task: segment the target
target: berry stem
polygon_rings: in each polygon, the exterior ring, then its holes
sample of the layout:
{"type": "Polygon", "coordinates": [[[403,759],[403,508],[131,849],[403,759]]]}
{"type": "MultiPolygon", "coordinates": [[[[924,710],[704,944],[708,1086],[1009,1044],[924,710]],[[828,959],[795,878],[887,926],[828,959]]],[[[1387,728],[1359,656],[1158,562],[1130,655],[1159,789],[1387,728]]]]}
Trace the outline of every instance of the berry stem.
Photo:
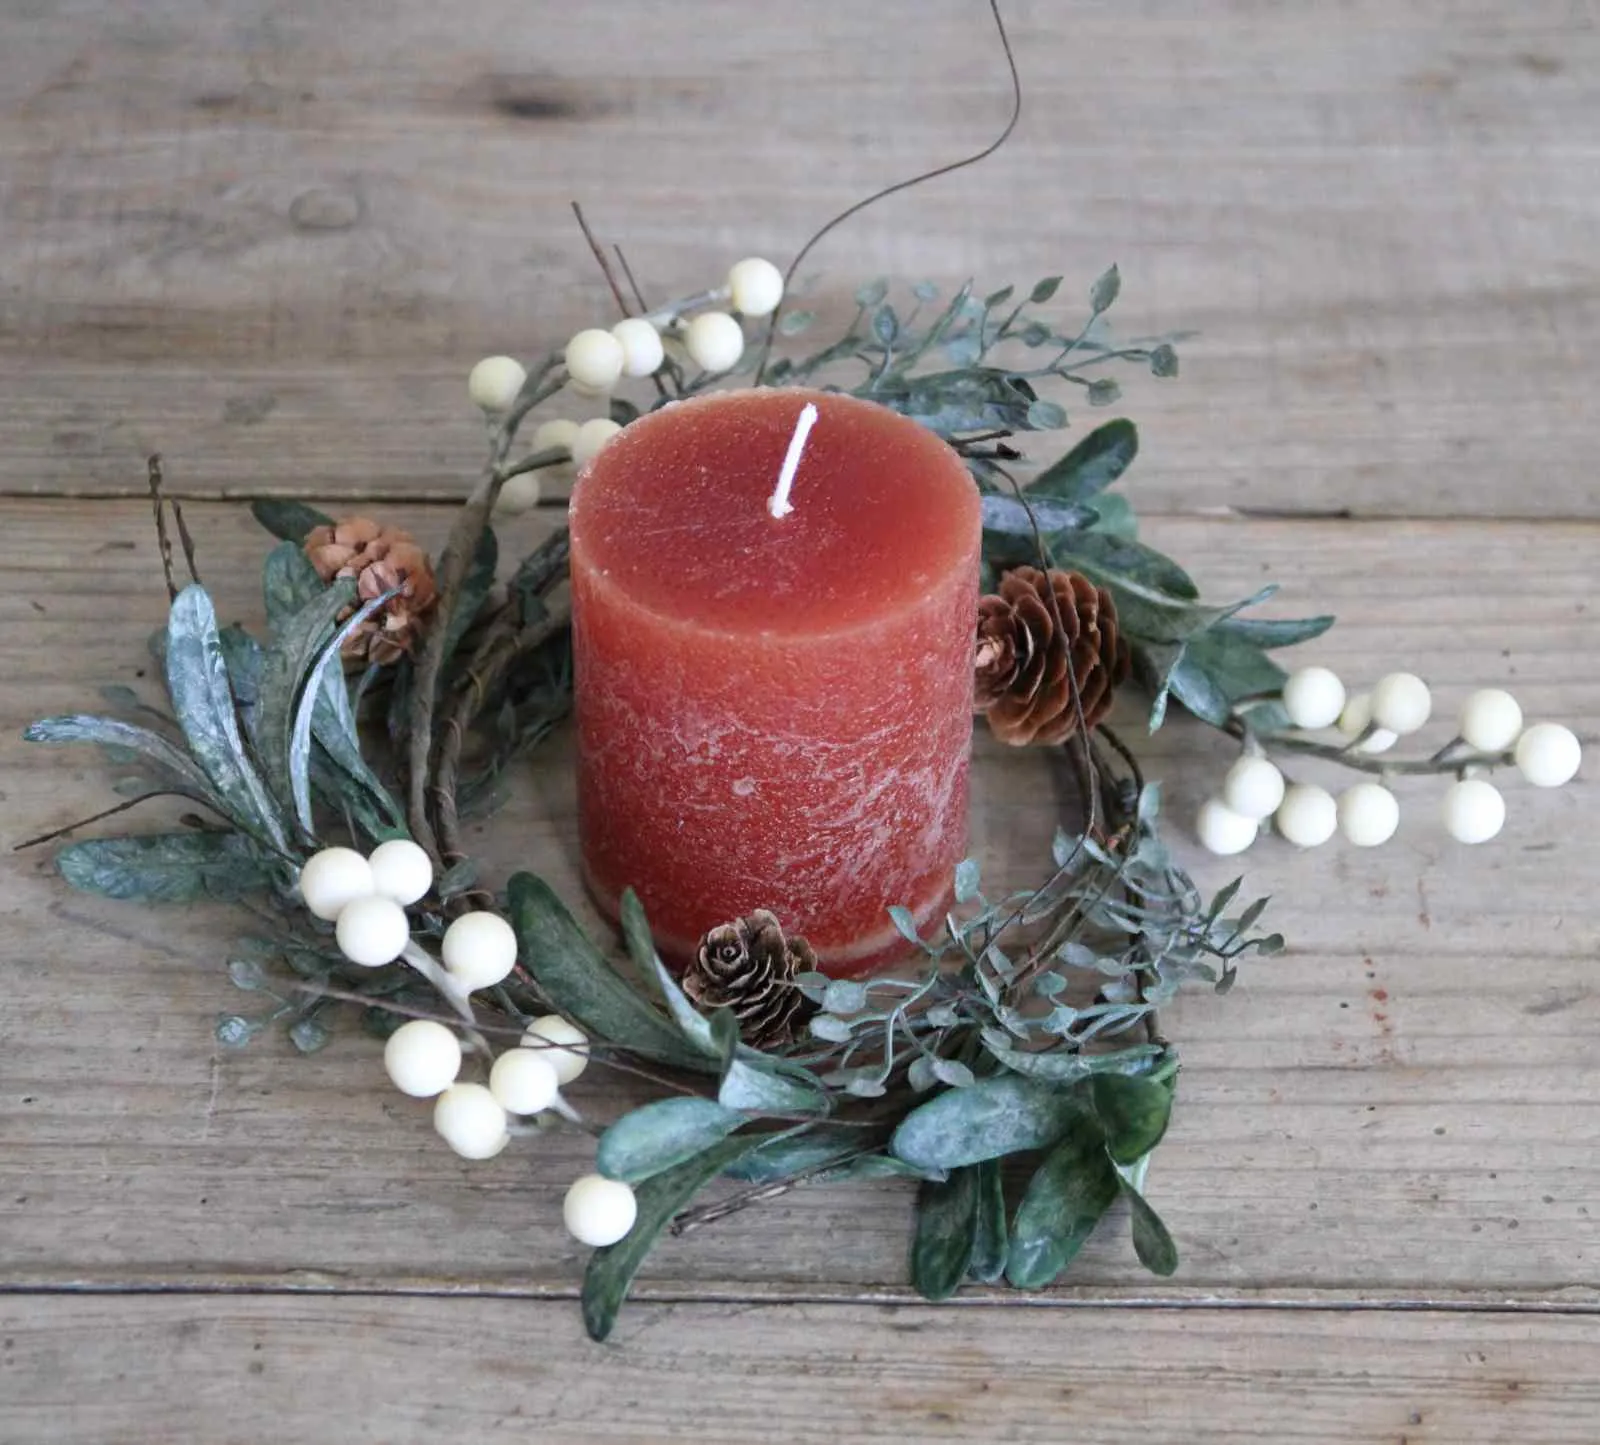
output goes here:
{"type": "Polygon", "coordinates": [[[1459,774],[1466,768],[1506,766],[1514,759],[1512,752],[1490,753],[1461,752],[1459,739],[1428,758],[1410,759],[1391,759],[1352,752],[1353,744],[1329,744],[1290,734],[1255,734],[1235,717],[1222,730],[1243,742],[1252,737],[1270,754],[1276,751],[1324,759],[1374,776],[1459,774]]]}

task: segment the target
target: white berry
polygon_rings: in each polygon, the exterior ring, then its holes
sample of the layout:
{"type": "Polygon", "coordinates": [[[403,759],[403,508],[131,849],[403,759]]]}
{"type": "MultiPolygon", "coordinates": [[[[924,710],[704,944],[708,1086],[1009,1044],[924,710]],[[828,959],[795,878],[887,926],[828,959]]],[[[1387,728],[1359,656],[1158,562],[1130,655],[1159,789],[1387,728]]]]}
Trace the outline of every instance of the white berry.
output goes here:
{"type": "Polygon", "coordinates": [[[540,423],[532,435],[531,448],[534,453],[560,448],[566,450],[570,455],[580,431],[580,423],[566,418],[553,418],[540,423]]]}
{"type": "Polygon", "coordinates": [[[1333,725],[1338,719],[1346,699],[1345,687],[1339,677],[1327,667],[1307,666],[1292,673],[1285,682],[1282,693],[1282,702],[1292,724],[1301,729],[1319,729],[1333,725]]]}
{"type": "Polygon", "coordinates": [[[1362,847],[1375,847],[1387,842],[1395,833],[1399,819],[1399,806],[1394,794],[1380,784],[1373,782],[1360,782],[1345,790],[1338,799],[1337,812],[1339,829],[1347,841],[1362,847]]]}
{"type": "Polygon", "coordinates": [[[509,411],[516,401],[527,379],[525,368],[510,356],[490,356],[479,361],[469,373],[468,390],[470,399],[487,413],[497,414],[509,411]]]}
{"type": "Polygon", "coordinates": [[[453,921],[446,930],[441,945],[442,960],[450,974],[469,991],[492,986],[508,976],[515,964],[517,955],[517,941],[511,926],[497,914],[481,911],[465,914],[453,921]]]}
{"type": "Polygon", "coordinates": [[[710,373],[728,372],[739,362],[744,350],[743,329],[735,318],[724,312],[707,312],[695,317],[689,324],[684,334],[684,343],[690,356],[697,366],[710,373]]]}
{"type": "Polygon", "coordinates": [[[1446,790],[1442,802],[1442,817],[1447,831],[1458,841],[1468,844],[1478,844],[1494,838],[1503,828],[1506,811],[1503,796],[1493,785],[1480,779],[1465,779],[1454,783],[1446,790]]]}
{"type": "Polygon", "coordinates": [[[372,870],[366,858],[350,848],[334,847],[319,851],[306,861],[300,872],[299,887],[308,910],[319,919],[334,921],[348,904],[375,891],[372,870]]]}
{"type": "Polygon", "coordinates": [[[1287,788],[1282,801],[1274,816],[1275,828],[1285,840],[1301,848],[1317,847],[1327,842],[1336,831],[1338,818],[1337,805],[1331,793],[1321,786],[1313,784],[1295,784],[1287,788]]]}
{"type": "Polygon", "coordinates": [[[1212,798],[1203,803],[1197,817],[1196,830],[1200,843],[1210,852],[1224,856],[1240,853],[1249,847],[1257,837],[1259,826],[1256,820],[1237,813],[1220,799],[1212,798]]]}
{"type": "MultiPolygon", "coordinates": [[[[1372,720],[1370,693],[1361,693],[1350,698],[1339,715],[1337,728],[1341,735],[1353,742],[1367,730],[1372,720]]],[[[1382,753],[1395,745],[1399,735],[1383,728],[1376,728],[1359,743],[1355,745],[1355,751],[1368,754],[1382,753]]]]}
{"type": "Polygon", "coordinates": [[[1381,728],[1399,735],[1405,735],[1417,731],[1427,722],[1431,712],[1431,694],[1424,680],[1412,673],[1398,672],[1382,677],[1371,693],[1371,718],[1381,728]]]}
{"type": "Polygon", "coordinates": [[[542,485],[537,473],[523,472],[508,478],[502,485],[496,500],[495,511],[505,516],[518,516],[537,506],[542,494],[542,485]]]}
{"type": "Polygon", "coordinates": [[[336,941],[342,953],[352,962],[365,967],[378,967],[394,961],[404,950],[410,938],[409,923],[404,909],[394,900],[374,894],[351,901],[340,913],[335,927],[336,941]]]}
{"type": "Polygon", "coordinates": [[[410,839],[392,839],[379,845],[368,858],[374,883],[372,891],[403,905],[412,905],[424,897],[433,884],[433,864],[426,851],[410,839]]]}
{"type": "Polygon", "coordinates": [[[543,1055],[554,1067],[559,1084],[564,1086],[573,1082],[583,1073],[588,1064],[587,1037],[583,1030],[559,1015],[551,1014],[534,1019],[525,1030],[524,1043],[543,1055]]]}
{"type": "Polygon", "coordinates": [[[784,290],[783,275],[776,265],[762,258],[752,257],[740,261],[731,268],[727,280],[733,306],[735,310],[747,316],[758,318],[771,314],[781,302],[784,290]]]}
{"type": "Polygon", "coordinates": [[[1512,747],[1522,730],[1523,718],[1521,707],[1510,693],[1501,689],[1490,688],[1476,691],[1470,695],[1464,704],[1460,715],[1459,730],[1461,737],[1476,750],[1487,753],[1501,753],[1512,747]]]}
{"type": "Polygon", "coordinates": [[[580,468],[586,465],[623,429],[618,423],[608,418],[594,418],[582,424],[572,446],[573,461],[580,468]]]}
{"type": "Polygon", "coordinates": [[[505,1051],[497,1058],[491,1070],[489,1088],[499,1103],[510,1113],[520,1115],[534,1115],[549,1107],[557,1096],[559,1085],[555,1069],[551,1062],[531,1049],[516,1048],[505,1051]]]}
{"type": "Polygon", "coordinates": [[[565,350],[564,358],[569,377],[577,386],[596,392],[609,391],[623,374],[625,355],[623,343],[609,331],[591,328],[579,332],[572,337],[565,350]]]}
{"type": "Polygon", "coordinates": [[[506,1111],[485,1086],[475,1083],[452,1084],[440,1094],[434,1108],[433,1127],[457,1154],[467,1159],[482,1160],[496,1156],[509,1142],[506,1111]]]}
{"type": "Polygon", "coordinates": [[[1574,733],[1563,725],[1552,723],[1538,723],[1528,728],[1518,739],[1515,749],[1516,765],[1528,782],[1541,787],[1554,787],[1566,784],[1576,773],[1581,761],[1581,747],[1574,733]]]}
{"type": "Polygon", "coordinates": [[[629,1233],[637,1217],[637,1204],[633,1190],[626,1184],[594,1173],[579,1178],[570,1187],[563,1202],[563,1217],[566,1228],[580,1243],[594,1247],[604,1247],[617,1243],[629,1233]]]}
{"type": "Polygon", "coordinates": [[[454,1083],[460,1069],[462,1053],[459,1041],[453,1032],[442,1024],[431,1020],[413,1020],[400,1026],[387,1040],[384,1051],[384,1065],[391,1080],[400,1091],[412,1097],[424,1098],[436,1096],[454,1083]]]}
{"type": "Polygon", "coordinates": [[[619,322],[611,328],[611,334],[621,346],[623,354],[622,373],[628,377],[639,378],[650,376],[662,365],[665,353],[661,337],[655,326],[643,318],[631,317],[619,322]]]}
{"type": "Polygon", "coordinates": [[[1282,801],[1285,790],[1284,776],[1278,767],[1267,758],[1258,756],[1242,756],[1229,769],[1223,784],[1222,801],[1236,813],[1253,820],[1263,819],[1273,814],[1282,801]]]}

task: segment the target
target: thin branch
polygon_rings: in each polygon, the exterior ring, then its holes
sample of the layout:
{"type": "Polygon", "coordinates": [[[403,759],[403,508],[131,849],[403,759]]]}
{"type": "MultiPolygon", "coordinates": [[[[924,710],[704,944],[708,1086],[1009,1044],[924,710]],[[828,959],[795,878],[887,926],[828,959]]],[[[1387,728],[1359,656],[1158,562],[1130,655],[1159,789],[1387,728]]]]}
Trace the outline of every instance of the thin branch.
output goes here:
{"type": "MultiPolygon", "coordinates": [[[[980,150],[959,160],[936,167],[883,188],[841,211],[811,236],[792,260],[784,276],[784,295],[787,299],[792,280],[806,257],[834,229],[866,208],[892,195],[981,162],[999,150],[1014,132],[1022,113],[1023,91],[1014,55],[997,0],[990,0],[990,7],[1008,69],[1012,94],[1012,109],[1004,128],[994,140],[980,150]]],[[[781,301],[770,317],[763,340],[761,353],[752,384],[761,386],[783,310],[781,301]]]]}
{"type": "Polygon", "coordinates": [[[582,232],[602,272],[624,320],[630,316],[630,308],[613,272],[608,259],[586,221],[580,204],[575,200],[569,203],[582,232]]]}
{"type": "Polygon", "coordinates": [[[147,479],[157,535],[159,553],[170,602],[176,600],[179,590],[174,580],[172,543],[166,524],[163,491],[163,473],[159,454],[151,454],[147,461],[147,479]]]}
{"type": "Polygon", "coordinates": [[[69,824],[29,838],[13,846],[12,852],[19,852],[56,839],[81,828],[127,811],[144,802],[154,798],[171,796],[182,797],[203,804],[205,800],[178,789],[159,789],[144,793],[69,824]]]}

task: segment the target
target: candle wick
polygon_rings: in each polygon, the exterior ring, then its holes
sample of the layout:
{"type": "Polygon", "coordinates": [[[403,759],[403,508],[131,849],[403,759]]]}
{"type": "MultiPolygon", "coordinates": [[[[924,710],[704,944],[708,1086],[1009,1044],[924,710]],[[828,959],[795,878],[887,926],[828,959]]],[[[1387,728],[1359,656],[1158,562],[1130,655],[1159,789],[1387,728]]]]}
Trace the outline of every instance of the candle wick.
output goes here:
{"type": "Polygon", "coordinates": [[[815,404],[807,402],[798,418],[780,472],[775,490],[768,504],[769,513],[780,520],[794,510],[789,498],[793,482],[810,432],[818,417],[818,410],[815,404]]]}

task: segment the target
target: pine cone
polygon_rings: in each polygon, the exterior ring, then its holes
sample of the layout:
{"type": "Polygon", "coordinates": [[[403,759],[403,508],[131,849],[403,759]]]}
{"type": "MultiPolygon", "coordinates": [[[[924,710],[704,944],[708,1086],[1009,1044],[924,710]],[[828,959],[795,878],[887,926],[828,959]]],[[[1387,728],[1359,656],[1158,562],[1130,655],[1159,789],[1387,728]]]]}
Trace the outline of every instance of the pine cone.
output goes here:
{"type": "Polygon", "coordinates": [[[776,915],[759,909],[744,918],[711,930],[702,938],[696,957],[683,974],[681,985],[688,997],[705,1010],[730,1007],[739,1022],[742,1041],[757,1049],[774,1049],[790,1043],[816,1009],[793,981],[797,973],[816,969],[816,956],[803,937],[786,938],[776,915]]]}
{"type": "Polygon", "coordinates": [[[975,652],[975,707],[986,713],[993,734],[1010,745],[1062,743],[1078,729],[1071,678],[1075,678],[1085,727],[1091,731],[1109,713],[1116,688],[1129,676],[1130,656],[1126,640],[1120,636],[1113,597],[1078,573],[1021,566],[1002,574],[998,593],[980,599],[975,652]],[[1049,600],[1053,592],[1065,632],[1060,632],[1049,600]]]}
{"type": "MultiPolygon", "coordinates": [[[[357,582],[359,603],[365,603],[399,586],[402,591],[360,625],[345,642],[342,652],[347,659],[389,665],[411,651],[437,601],[434,577],[427,557],[410,533],[361,517],[349,517],[313,528],[304,541],[305,553],[324,582],[353,577],[357,582]]],[[[352,607],[341,618],[351,616],[352,607]]]]}

